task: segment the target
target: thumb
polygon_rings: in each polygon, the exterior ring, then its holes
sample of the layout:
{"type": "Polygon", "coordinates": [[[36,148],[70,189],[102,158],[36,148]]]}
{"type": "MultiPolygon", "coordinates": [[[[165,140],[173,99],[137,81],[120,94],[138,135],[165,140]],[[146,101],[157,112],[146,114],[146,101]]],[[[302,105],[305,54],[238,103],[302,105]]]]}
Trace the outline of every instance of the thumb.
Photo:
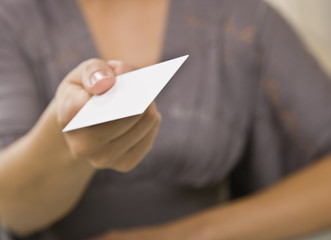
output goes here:
{"type": "Polygon", "coordinates": [[[82,82],[85,89],[90,93],[95,95],[99,95],[102,94],[110,89],[115,83],[115,74],[113,70],[107,63],[102,60],[98,59],[92,59],[87,61],[82,64],[82,82]]]}

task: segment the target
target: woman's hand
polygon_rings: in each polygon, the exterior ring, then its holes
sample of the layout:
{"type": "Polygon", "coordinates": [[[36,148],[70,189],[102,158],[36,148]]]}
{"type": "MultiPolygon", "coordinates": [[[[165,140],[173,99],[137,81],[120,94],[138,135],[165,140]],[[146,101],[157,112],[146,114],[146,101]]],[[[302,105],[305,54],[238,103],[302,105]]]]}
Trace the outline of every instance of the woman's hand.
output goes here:
{"type": "Polygon", "coordinates": [[[142,115],[123,119],[65,133],[61,131],[64,127],[89,99],[94,94],[102,94],[115,84],[115,76],[133,69],[119,61],[106,62],[96,59],[92,59],[81,64],[70,73],[61,83],[54,98],[32,129],[23,137],[0,152],[0,209],[1,221],[10,231],[19,236],[26,236],[32,233],[37,232],[50,226],[55,222],[62,218],[73,209],[83,194],[90,180],[95,172],[95,168],[111,168],[122,172],[129,171],[141,161],[152,145],[159,126],[161,118],[154,103],[142,115]]]}
{"type": "MultiPolygon", "coordinates": [[[[127,172],[136,166],[150,150],[152,146],[160,124],[161,117],[153,102],[144,114],[97,125],[64,133],[67,144],[74,157],[81,159],[86,159],[96,168],[109,168],[123,172],[127,172]]],[[[107,63],[98,59],[92,59],[82,63],[66,77],[59,87],[56,96],[58,122],[61,128],[65,127],[74,116],[90,98],[94,94],[102,94],[111,88],[115,83],[115,76],[129,71],[134,69],[121,61],[111,61],[107,63]]]]}
{"type": "Polygon", "coordinates": [[[144,227],[140,228],[119,230],[112,230],[94,238],[89,240],[204,240],[225,239],[223,238],[212,238],[212,236],[208,229],[203,222],[198,221],[194,218],[189,217],[181,220],[161,225],[144,227]]]}

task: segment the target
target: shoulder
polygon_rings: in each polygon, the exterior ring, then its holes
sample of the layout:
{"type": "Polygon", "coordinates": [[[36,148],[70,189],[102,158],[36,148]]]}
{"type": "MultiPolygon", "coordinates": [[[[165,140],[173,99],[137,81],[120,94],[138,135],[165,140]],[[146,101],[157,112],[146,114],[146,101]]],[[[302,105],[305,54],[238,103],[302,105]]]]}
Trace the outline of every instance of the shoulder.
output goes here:
{"type": "Polygon", "coordinates": [[[37,42],[36,39],[38,36],[37,32],[40,31],[40,27],[43,23],[41,17],[40,4],[38,0],[2,0],[0,3],[0,38],[1,44],[7,46],[11,46],[15,49],[19,48],[22,49],[29,49],[29,48],[33,42],[37,42]]]}
{"type": "Polygon", "coordinates": [[[57,2],[54,0],[0,0],[0,40],[1,48],[12,49],[12,51],[18,51],[30,59],[34,59],[39,58],[40,52],[46,48],[42,46],[44,41],[39,40],[45,40],[53,24],[51,12],[57,12],[57,9],[52,6],[57,2]]]}
{"type": "Polygon", "coordinates": [[[36,41],[36,38],[41,37],[57,23],[61,17],[61,11],[66,8],[68,4],[75,0],[5,0],[0,0],[0,31],[5,33],[10,36],[13,35],[22,42],[27,41],[27,42],[36,41]]]}
{"type": "Polygon", "coordinates": [[[182,0],[182,2],[187,8],[192,9],[196,12],[200,12],[202,14],[216,15],[221,16],[219,15],[230,16],[234,16],[242,18],[255,18],[258,13],[265,11],[270,8],[269,4],[262,0],[203,0],[205,1],[197,0],[182,0]]]}

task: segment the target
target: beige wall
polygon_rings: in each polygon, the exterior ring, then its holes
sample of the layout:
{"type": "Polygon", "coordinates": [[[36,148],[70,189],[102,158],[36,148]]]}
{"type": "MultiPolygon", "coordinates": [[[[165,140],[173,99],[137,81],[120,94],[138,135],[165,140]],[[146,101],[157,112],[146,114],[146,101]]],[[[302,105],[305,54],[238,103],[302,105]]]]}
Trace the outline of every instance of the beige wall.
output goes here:
{"type": "Polygon", "coordinates": [[[317,57],[321,63],[327,70],[331,74],[331,12],[331,0],[265,0],[278,8],[291,22],[298,29],[299,33],[303,36],[304,40],[312,51],[317,57]]]}

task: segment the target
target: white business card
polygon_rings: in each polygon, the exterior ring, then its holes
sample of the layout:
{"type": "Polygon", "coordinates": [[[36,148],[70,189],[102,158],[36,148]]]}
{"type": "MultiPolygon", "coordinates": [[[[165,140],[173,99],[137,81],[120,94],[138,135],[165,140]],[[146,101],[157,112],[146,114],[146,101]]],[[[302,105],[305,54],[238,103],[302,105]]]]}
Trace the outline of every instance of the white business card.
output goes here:
{"type": "Polygon", "coordinates": [[[91,98],[74,117],[62,131],[65,132],[98,124],[123,118],[141,114],[145,111],[185,61],[188,57],[188,55],[150,66],[127,73],[117,76],[115,85],[105,93],[101,95],[96,95],[91,98]]]}

